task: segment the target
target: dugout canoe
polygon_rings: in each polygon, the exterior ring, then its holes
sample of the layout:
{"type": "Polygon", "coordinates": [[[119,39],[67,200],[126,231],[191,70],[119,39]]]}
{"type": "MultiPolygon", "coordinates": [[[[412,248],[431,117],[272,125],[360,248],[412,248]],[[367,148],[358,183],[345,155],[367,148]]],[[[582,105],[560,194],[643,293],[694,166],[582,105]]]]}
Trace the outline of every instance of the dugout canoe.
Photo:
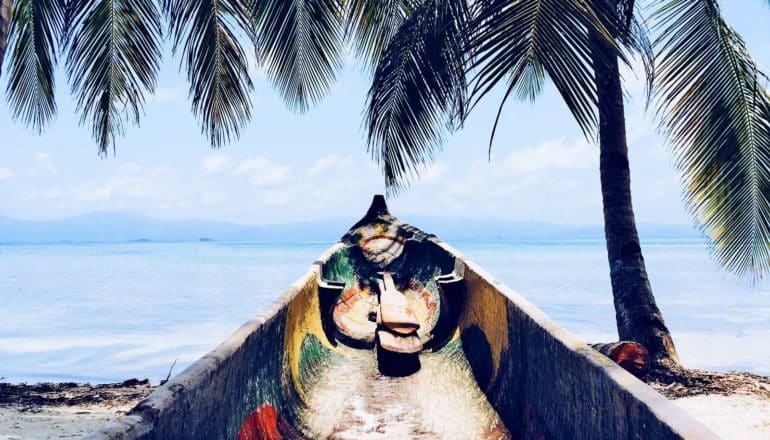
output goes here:
{"type": "Polygon", "coordinates": [[[214,350],[163,385],[122,418],[89,437],[93,439],[303,439],[307,438],[374,439],[709,439],[717,436],[662,396],[558,326],[526,300],[434,236],[399,221],[389,213],[383,197],[376,195],[367,213],[264,313],[250,320],[214,350]]]}

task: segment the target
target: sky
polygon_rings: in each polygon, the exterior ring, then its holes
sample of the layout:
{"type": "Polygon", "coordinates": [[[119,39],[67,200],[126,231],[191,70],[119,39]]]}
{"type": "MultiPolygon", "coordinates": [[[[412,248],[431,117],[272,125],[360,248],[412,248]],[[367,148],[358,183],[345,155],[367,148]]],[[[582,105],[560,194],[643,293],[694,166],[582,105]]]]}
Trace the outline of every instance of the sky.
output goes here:
{"type": "MultiPolygon", "coordinates": [[[[254,70],[253,118],[238,141],[212,151],[190,110],[185,73],[179,71],[179,59],[166,52],[156,93],[148,101],[140,127],[127,127],[126,135],[116,142],[116,153],[102,158],[87,126],[81,126],[63,74],[57,75],[58,117],[40,136],[12,120],[5,102],[0,104],[0,215],[28,219],[53,219],[99,211],[122,211],[165,219],[207,219],[249,224],[293,223],[326,218],[357,218],[364,212],[373,194],[385,191],[382,176],[366,149],[363,112],[369,77],[359,64],[349,61],[326,99],[303,116],[289,111],[261,72],[254,70]]],[[[487,157],[488,140],[501,95],[499,90],[476,109],[462,129],[449,137],[443,152],[415,184],[389,202],[394,215],[427,215],[589,225],[602,224],[597,146],[587,142],[553,88],[548,86],[536,104],[511,101],[504,109],[491,156],[487,157]]],[[[656,134],[657,122],[644,108],[642,79],[626,70],[627,114],[633,196],[638,223],[692,224],[682,202],[680,183],[664,140],[656,134]]],[[[770,38],[763,24],[770,22],[770,9],[759,0],[723,0],[724,15],[745,39],[756,60],[770,73],[770,38]]]]}

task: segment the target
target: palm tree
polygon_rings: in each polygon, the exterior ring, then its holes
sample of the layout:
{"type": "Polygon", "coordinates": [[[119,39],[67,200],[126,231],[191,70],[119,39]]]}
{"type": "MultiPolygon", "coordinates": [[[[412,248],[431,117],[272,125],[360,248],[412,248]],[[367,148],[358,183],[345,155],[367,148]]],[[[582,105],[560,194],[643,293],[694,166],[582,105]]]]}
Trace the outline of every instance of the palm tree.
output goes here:
{"type": "MultiPolygon", "coordinates": [[[[672,369],[680,364],[673,340],[655,300],[647,274],[635,221],[631,195],[631,183],[622,86],[618,58],[615,48],[601,39],[594,36],[591,57],[595,78],[599,121],[600,177],[607,251],[618,333],[620,340],[633,340],[645,346],[651,355],[653,365],[672,369]]],[[[634,0],[608,0],[611,15],[614,40],[621,44],[631,41],[631,26],[633,22],[634,0]]]]}
{"type": "Polygon", "coordinates": [[[659,38],[656,42],[659,76],[654,76],[653,47],[647,39],[643,21],[636,17],[634,0],[519,0],[481,0],[471,3],[461,0],[424,0],[393,37],[376,70],[368,105],[369,148],[382,167],[388,186],[397,190],[410,183],[441,148],[446,133],[460,126],[473,105],[500,83],[506,88],[501,108],[512,94],[521,99],[536,99],[546,77],[550,78],[583,131],[590,137],[598,136],[600,151],[600,172],[610,276],[620,339],[638,341],[649,349],[654,367],[664,369],[679,368],[678,355],[650,288],[634,219],[620,71],[620,62],[626,59],[624,47],[648,60],[647,78],[657,87],[656,97],[663,126],[673,146],[687,190],[687,202],[712,241],[714,251],[726,267],[740,273],[749,270],[760,277],[770,265],[769,253],[770,186],[767,179],[770,168],[770,110],[768,94],[758,80],[761,75],[738,37],[723,20],[715,0],[658,0],[653,18],[659,38]]]}
{"type": "MultiPolygon", "coordinates": [[[[61,57],[83,122],[89,125],[103,155],[130,124],[139,124],[147,94],[155,92],[164,22],[188,79],[193,113],[201,120],[201,130],[215,148],[235,139],[252,116],[250,61],[253,57],[290,107],[302,113],[326,95],[341,65],[349,41],[375,74],[368,105],[369,147],[382,166],[388,186],[394,191],[408,184],[439,151],[446,132],[458,128],[469,111],[497,84],[507,85],[503,105],[511,95],[534,100],[549,76],[587,137],[598,137],[608,252],[620,336],[647,344],[658,366],[677,365],[675,349],[650,290],[633,217],[619,65],[626,57],[620,46],[651,54],[634,11],[634,0],[219,0],[0,0],[0,66],[9,47],[7,98],[13,115],[36,130],[43,130],[56,113],[54,72],[61,57]]],[[[658,0],[660,75],[658,79],[660,115],[675,149],[692,208],[712,238],[716,253],[728,269],[762,274],[767,270],[769,233],[767,191],[769,98],[757,79],[761,76],[735,33],[723,21],[715,0],[658,0]]]]}

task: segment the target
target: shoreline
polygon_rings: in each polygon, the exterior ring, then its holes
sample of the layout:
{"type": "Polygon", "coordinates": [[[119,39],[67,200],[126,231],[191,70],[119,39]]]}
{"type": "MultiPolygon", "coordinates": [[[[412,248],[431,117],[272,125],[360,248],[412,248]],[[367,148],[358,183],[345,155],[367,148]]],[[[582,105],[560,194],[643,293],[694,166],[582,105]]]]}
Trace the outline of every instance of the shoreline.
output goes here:
{"type": "MultiPolygon", "coordinates": [[[[108,423],[127,413],[156,388],[148,379],[130,379],[120,383],[92,385],[68,382],[58,383],[16,384],[0,383],[0,440],[53,439],[80,437],[102,428],[108,423]]],[[[706,425],[717,434],[725,438],[748,440],[770,438],[770,377],[743,372],[708,372],[696,370],[685,370],[675,374],[657,375],[643,378],[647,384],[706,425]]]]}

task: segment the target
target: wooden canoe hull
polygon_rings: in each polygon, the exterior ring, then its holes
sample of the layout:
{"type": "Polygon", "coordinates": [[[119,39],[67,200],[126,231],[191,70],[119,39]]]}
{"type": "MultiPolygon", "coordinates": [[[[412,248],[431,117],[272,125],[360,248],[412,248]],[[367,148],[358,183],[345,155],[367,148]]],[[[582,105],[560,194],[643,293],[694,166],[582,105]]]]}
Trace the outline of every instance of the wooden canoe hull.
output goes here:
{"type": "MultiPolygon", "coordinates": [[[[95,439],[228,439],[377,438],[690,439],[705,439],[717,437],[659,394],[556,325],[538,309],[441,240],[400,222],[388,213],[383,200],[376,198],[370,211],[343,239],[324,253],[268,310],[246,323],[218,347],[158,389],[120,421],[89,437],[95,439]],[[431,332],[414,335],[426,348],[413,358],[400,358],[388,353],[401,366],[417,362],[403,377],[388,377],[378,365],[386,355],[375,355],[365,319],[359,316],[344,322],[362,322],[361,330],[344,332],[335,320],[335,307],[355,283],[363,290],[384,270],[395,273],[396,285],[404,291],[419,284],[432,296],[423,303],[437,307],[437,314],[422,313],[431,332]]],[[[364,314],[366,307],[349,307],[364,314]]]]}

